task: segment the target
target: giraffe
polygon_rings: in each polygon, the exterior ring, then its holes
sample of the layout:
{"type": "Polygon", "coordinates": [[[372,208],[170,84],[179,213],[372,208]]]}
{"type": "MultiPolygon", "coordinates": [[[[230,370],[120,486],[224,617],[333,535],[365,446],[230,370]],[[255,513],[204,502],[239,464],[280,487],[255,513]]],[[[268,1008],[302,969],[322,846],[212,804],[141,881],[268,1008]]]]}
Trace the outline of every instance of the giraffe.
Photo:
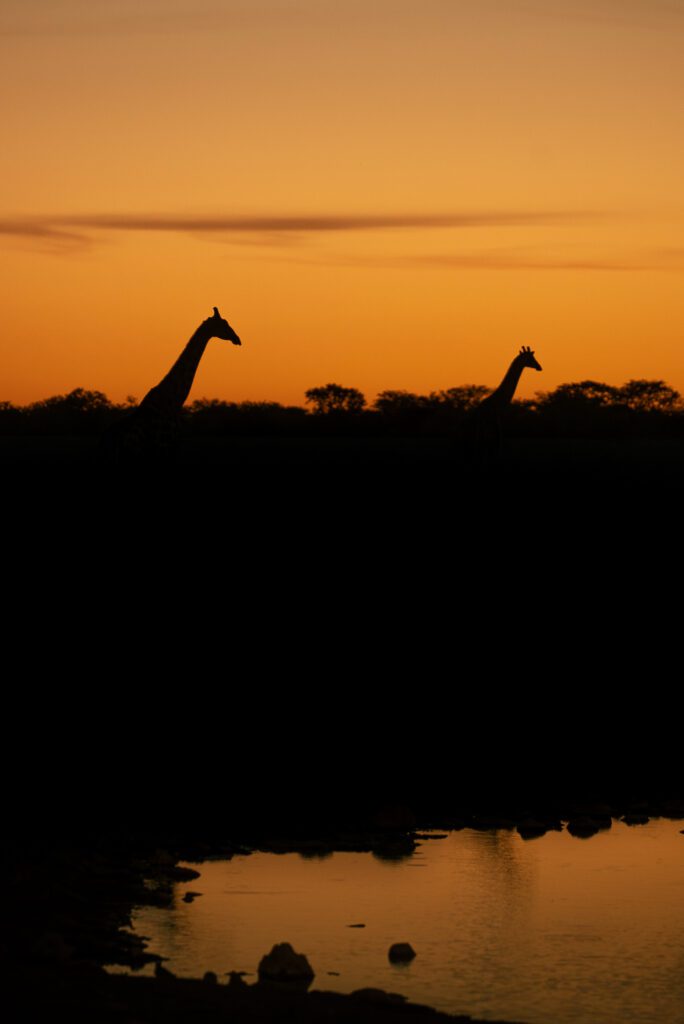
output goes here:
{"type": "Polygon", "coordinates": [[[543,370],[530,346],[522,346],[519,353],[512,361],[500,385],[486,397],[471,411],[471,425],[474,429],[471,436],[477,460],[481,463],[500,456],[502,444],[502,425],[505,415],[511,404],[523,369],[527,367],[539,371],[543,370]]]}
{"type": "Polygon", "coordinates": [[[181,410],[190,392],[196,371],[209,340],[214,337],[230,341],[235,345],[241,345],[241,340],[225,319],[221,317],[217,307],[213,307],[214,313],[200,324],[165,377],[149,391],[129,416],[117,423],[103,435],[100,451],[106,461],[115,464],[168,461],[175,453],[180,435],[181,410]]]}

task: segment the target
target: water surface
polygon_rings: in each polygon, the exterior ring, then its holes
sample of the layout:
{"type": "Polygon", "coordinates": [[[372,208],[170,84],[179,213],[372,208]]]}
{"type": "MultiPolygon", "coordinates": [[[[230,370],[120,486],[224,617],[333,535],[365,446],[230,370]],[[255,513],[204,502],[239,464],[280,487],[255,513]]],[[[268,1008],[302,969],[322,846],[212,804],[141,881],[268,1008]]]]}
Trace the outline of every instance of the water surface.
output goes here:
{"type": "Polygon", "coordinates": [[[370,854],[334,853],[322,858],[260,853],[200,864],[201,878],[179,887],[175,910],[144,908],[134,914],[135,929],[150,938],[150,949],[171,959],[167,965],[180,975],[197,976],[211,969],[221,976],[232,969],[255,973],[260,958],[277,942],[287,941],[307,956],[316,974],[312,987],[347,992],[366,986],[380,987],[453,1013],[542,1024],[554,1022],[684,1022],[684,838],[681,821],[653,820],[644,826],[628,827],[620,823],[586,841],[563,832],[524,842],[515,832],[464,830],[423,842],[413,856],[397,862],[385,861],[370,854]],[[409,941],[418,955],[409,965],[390,965],[386,954],[391,943],[409,941]],[[181,902],[186,890],[203,892],[193,903],[181,902]]]}

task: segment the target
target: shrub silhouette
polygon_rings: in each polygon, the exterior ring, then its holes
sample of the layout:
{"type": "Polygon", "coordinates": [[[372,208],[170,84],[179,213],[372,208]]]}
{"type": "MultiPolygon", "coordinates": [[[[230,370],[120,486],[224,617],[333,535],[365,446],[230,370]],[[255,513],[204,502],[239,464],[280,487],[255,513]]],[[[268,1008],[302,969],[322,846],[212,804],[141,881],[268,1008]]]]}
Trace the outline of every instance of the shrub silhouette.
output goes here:
{"type": "Polygon", "coordinates": [[[663,412],[668,413],[681,410],[681,395],[663,381],[659,380],[652,381],[640,379],[630,381],[619,389],[620,402],[631,409],[646,412],[663,412]]]}
{"type": "Polygon", "coordinates": [[[310,389],[305,392],[306,403],[312,403],[314,413],[318,415],[325,415],[343,412],[352,413],[362,411],[366,404],[365,396],[357,389],[344,387],[333,383],[310,389]]]}
{"type": "Polygon", "coordinates": [[[306,430],[308,414],[301,407],[285,406],[275,402],[252,402],[232,403],[211,399],[201,399],[193,402],[184,412],[190,431],[197,434],[208,435],[239,435],[300,434],[306,430]]]}
{"type": "MultiPolygon", "coordinates": [[[[206,436],[401,436],[457,436],[471,411],[491,390],[483,385],[463,385],[423,395],[404,390],[382,390],[369,410],[359,389],[332,384],[307,390],[305,400],[312,406],[314,415],[301,406],[285,406],[275,402],[229,402],[213,399],[199,399],[182,410],[190,434],[206,436]]],[[[539,392],[533,399],[515,400],[511,404],[508,434],[521,437],[613,438],[626,437],[684,437],[684,403],[679,393],[662,380],[633,379],[620,387],[592,380],[564,383],[551,392],[539,392]]],[[[123,404],[114,404],[100,391],[77,388],[67,394],[54,396],[21,407],[0,401],[0,433],[4,435],[96,435],[130,414],[136,400],[129,397],[123,404]]]]}

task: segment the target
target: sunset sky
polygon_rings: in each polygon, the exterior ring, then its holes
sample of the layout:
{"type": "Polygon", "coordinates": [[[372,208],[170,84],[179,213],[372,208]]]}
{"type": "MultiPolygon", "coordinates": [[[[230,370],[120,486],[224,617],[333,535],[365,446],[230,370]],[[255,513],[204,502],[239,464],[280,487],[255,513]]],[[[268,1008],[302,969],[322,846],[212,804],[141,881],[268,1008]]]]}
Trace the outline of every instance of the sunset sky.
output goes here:
{"type": "Polygon", "coordinates": [[[521,344],[532,345],[545,372],[523,376],[519,396],[587,377],[620,385],[630,378],[662,378],[684,392],[684,199],[684,0],[1,0],[0,13],[1,148],[0,265],[3,322],[1,400],[23,403],[82,387],[104,391],[114,400],[143,394],[163,376],[196,326],[216,305],[244,340],[241,350],[217,340],[208,347],[190,397],[274,401],[302,404],[305,389],[331,381],[360,388],[371,402],[380,389],[434,390],[467,383],[496,384],[521,344]]]}

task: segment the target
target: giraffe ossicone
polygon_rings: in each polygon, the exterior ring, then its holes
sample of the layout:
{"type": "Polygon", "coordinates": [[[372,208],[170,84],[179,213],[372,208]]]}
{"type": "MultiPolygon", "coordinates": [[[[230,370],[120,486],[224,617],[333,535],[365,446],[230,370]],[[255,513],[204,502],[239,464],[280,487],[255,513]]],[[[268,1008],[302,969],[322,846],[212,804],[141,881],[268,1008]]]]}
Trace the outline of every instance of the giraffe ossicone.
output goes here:
{"type": "Polygon", "coordinates": [[[241,346],[241,340],[236,333],[224,318],[222,318],[217,307],[213,306],[214,313],[213,317],[208,318],[205,324],[209,324],[215,330],[213,336],[221,338],[225,340],[229,340],[235,345],[241,346]]]}

